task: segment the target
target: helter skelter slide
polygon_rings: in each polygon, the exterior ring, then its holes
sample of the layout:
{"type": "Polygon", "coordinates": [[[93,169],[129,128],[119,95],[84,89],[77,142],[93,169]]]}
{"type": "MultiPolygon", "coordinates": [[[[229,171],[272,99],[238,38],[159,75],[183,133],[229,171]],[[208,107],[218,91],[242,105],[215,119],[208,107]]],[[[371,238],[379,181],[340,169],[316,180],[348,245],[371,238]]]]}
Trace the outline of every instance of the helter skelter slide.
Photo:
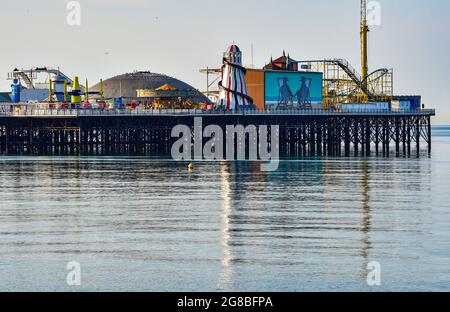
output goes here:
{"type": "Polygon", "coordinates": [[[249,96],[245,79],[246,70],[242,65],[242,53],[238,46],[232,44],[224,54],[222,70],[222,79],[219,83],[220,93],[217,108],[230,111],[250,109],[253,108],[253,99],[249,96]]]}

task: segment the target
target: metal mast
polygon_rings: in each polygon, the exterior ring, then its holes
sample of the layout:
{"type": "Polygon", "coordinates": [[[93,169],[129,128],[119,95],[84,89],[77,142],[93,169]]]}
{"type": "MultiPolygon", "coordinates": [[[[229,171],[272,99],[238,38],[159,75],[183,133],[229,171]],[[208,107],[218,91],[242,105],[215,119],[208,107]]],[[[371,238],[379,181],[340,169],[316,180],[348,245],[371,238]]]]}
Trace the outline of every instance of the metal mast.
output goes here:
{"type": "Polygon", "coordinates": [[[369,28],[367,24],[367,7],[366,0],[361,0],[361,23],[360,27],[361,41],[361,64],[362,68],[361,73],[362,77],[362,81],[364,81],[364,84],[368,84],[366,80],[368,76],[368,36],[369,28]]]}

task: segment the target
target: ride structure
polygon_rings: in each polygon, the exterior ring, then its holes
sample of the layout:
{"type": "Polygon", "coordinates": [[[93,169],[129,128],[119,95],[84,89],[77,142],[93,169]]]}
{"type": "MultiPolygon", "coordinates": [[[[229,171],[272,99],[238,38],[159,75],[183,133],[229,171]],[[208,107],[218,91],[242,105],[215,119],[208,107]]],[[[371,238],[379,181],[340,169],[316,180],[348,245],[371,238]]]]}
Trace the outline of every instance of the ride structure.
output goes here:
{"type": "Polygon", "coordinates": [[[73,108],[91,108],[90,95],[95,96],[100,108],[105,106],[103,91],[103,81],[100,79],[100,90],[96,92],[90,92],[87,78],[85,86],[80,85],[78,76],[71,79],[59,70],[46,67],[36,67],[29,69],[24,69],[20,70],[16,68],[8,74],[8,80],[12,80],[11,89],[11,101],[15,104],[38,104],[40,108],[46,106],[51,109],[58,108],[64,109],[73,108]],[[46,75],[46,82],[38,82],[38,76],[42,74],[46,75]],[[84,94],[84,102],[82,98],[84,94]]]}
{"type": "Polygon", "coordinates": [[[394,98],[393,81],[393,69],[385,68],[378,69],[369,74],[368,55],[368,34],[370,30],[367,21],[367,0],[360,0],[360,33],[361,65],[361,75],[346,59],[331,59],[304,61],[299,62],[300,68],[305,70],[314,72],[318,71],[323,73],[323,100],[325,108],[339,108],[340,104],[374,102],[389,102],[394,98]]]}
{"type": "Polygon", "coordinates": [[[253,108],[253,99],[248,94],[245,76],[247,71],[242,65],[242,53],[238,46],[233,44],[233,45],[229,47],[223,58],[222,75],[222,79],[219,83],[219,87],[220,91],[219,98],[217,105],[218,108],[231,111],[245,109],[253,108]]]}

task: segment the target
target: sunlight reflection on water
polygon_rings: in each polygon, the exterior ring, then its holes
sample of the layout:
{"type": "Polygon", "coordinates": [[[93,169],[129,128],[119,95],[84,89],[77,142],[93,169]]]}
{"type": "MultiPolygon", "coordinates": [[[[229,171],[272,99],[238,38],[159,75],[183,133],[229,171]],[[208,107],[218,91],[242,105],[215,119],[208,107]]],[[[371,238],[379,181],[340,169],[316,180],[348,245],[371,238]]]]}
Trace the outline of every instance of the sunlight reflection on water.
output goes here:
{"type": "Polygon", "coordinates": [[[300,161],[283,161],[278,171],[272,173],[262,172],[258,163],[198,163],[191,174],[186,169],[186,164],[141,158],[112,158],[0,157],[0,238],[0,290],[73,290],[65,284],[66,262],[80,261],[83,272],[83,284],[79,290],[213,291],[338,290],[449,290],[450,272],[448,193],[450,186],[450,141],[444,137],[436,137],[432,158],[410,159],[340,159],[300,161]],[[372,261],[381,262],[383,269],[383,285],[378,289],[369,288],[366,283],[366,265],[372,261]]]}

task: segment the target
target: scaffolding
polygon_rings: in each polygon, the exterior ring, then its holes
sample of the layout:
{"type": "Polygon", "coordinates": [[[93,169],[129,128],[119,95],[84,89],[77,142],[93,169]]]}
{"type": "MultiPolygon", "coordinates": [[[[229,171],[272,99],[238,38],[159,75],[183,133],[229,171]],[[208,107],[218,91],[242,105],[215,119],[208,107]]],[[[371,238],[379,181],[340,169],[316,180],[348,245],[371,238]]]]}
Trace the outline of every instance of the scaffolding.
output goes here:
{"type": "Polygon", "coordinates": [[[205,74],[206,74],[206,91],[201,92],[213,102],[215,103],[217,102],[219,98],[220,90],[218,87],[218,83],[220,80],[222,73],[222,69],[220,68],[210,68],[208,67],[204,69],[200,69],[200,73],[205,74]]]}
{"type": "Polygon", "coordinates": [[[389,101],[393,95],[393,69],[379,69],[368,75],[364,80],[361,75],[354,69],[348,61],[341,59],[326,59],[322,60],[303,61],[299,62],[300,67],[303,71],[310,72],[318,72],[323,73],[323,102],[324,108],[339,108],[339,104],[348,103],[377,102],[389,101]]]}

